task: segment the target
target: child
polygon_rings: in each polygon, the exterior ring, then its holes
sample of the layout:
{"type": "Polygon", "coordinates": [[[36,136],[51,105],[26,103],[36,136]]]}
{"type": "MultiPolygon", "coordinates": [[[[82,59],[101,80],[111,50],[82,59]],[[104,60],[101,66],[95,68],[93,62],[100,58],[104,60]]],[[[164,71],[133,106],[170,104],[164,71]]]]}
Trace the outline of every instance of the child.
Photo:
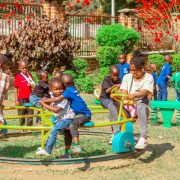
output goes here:
{"type": "MultiPolygon", "coordinates": [[[[46,143],[45,149],[40,149],[37,153],[36,151],[36,155],[44,155],[49,156],[51,153],[54,145],[56,141],[57,136],[59,132],[63,132],[72,122],[73,119],[75,115],[73,111],[70,107],[70,104],[67,99],[65,99],[55,102],[53,106],[49,105],[46,103],[42,101],[40,103],[47,109],[53,112],[56,118],[56,123],[52,129],[52,130],[46,143]]],[[[61,96],[62,92],[63,94],[64,88],[63,83],[61,82],[59,78],[52,78],[50,82],[50,90],[52,94],[52,96],[57,97],[61,96]]]]}
{"type": "MultiPolygon", "coordinates": [[[[15,90],[15,105],[19,106],[20,104],[21,106],[25,103],[29,103],[29,98],[32,91],[32,86],[36,85],[35,84],[30,73],[28,73],[28,61],[27,61],[24,59],[19,61],[19,67],[20,73],[16,75],[14,85],[16,89],[15,90]]],[[[18,110],[18,115],[29,115],[33,114],[33,111],[28,109],[20,109],[22,110],[18,110]]],[[[33,124],[33,118],[27,118],[27,126],[32,126],[33,124]]],[[[20,124],[21,126],[25,125],[25,118],[20,118],[20,124]]]]}
{"type": "Polygon", "coordinates": [[[117,65],[119,69],[120,73],[119,77],[121,81],[122,81],[122,80],[124,76],[124,75],[128,74],[130,70],[130,66],[126,61],[126,54],[120,54],[119,59],[120,64],[117,64],[117,65]]]}
{"type": "MultiPolygon", "coordinates": [[[[65,90],[62,95],[55,98],[48,99],[44,98],[42,100],[43,102],[48,103],[52,102],[56,102],[60,101],[64,99],[68,99],[70,101],[70,105],[76,115],[80,115],[81,114],[82,116],[75,117],[69,127],[70,129],[70,133],[67,133],[67,135],[65,138],[65,139],[69,139],[70,142],[73,136],[74,141],[74,145],[72,149],[74,153],[81,153],[81,148],[79,142],[79,136],[78,127],[91,120],[91,113],[83,99],[81,97],[74,84],[73,80],[72,75],[68,74],[64,74],[62,77],[62,81],[65,87],[65,90]],[[72,137],[68,137],[71,136],[72,134],[72,137]]],[[[69,143],[69,147],[70,145],[72,143],[69,143]]],[[[66,141],[65,144],[67,143],[66,141]]]]}
{"type": "Polygon", "coordinates": [[[171,67],[170,65],[172,64],[173,60],[171,55],[166,55],[165,58],[165,62],[167,62],[163,65],[162,70],[159,76],[157,81],[158,87],[158,100],[163,101],[167,101],[168,92],[167,91],[168,80],[170,80],[171,76],[171,67]]]}
{"type": "Polygon", "coordinates": [[[35,87],[29,98],[30,102],[31,103],[37,107],[41,107],[39,103],[42,97],[49,97],[49,90],[48,79],[48,75],[47,71],[41,70],[37,72],[37,74],[39,81],[37,85],[35,87]]]}
{"type": "Polygon", "coordinates": [[[157,67],[156,64],[151,64],[150,67],[152,72],[151,75],[153,76],[154,84],[153,94],[154,100],[157,100],[157,86],[156,88],[157,82],[157,78],[156,71],[157,67]]]}
{"type": "MultiPolygon", "coordinates": [[[[42,106],[39,103],[42,97],[50,97],[49,92],[48,78],[48,74],[47,71],[43,70],[41,70],[37,72],[37,74],[39,81],[37,85],[35,87],[32,93],[31,94],[29,99],[30,103],[34,105],[35,106],[40,108],[42,106]]],[[[41,123],[41,118],[39,117],[36,118],[36,123],[39,124],[41,123]]]]}
{"type": "Polygon", "coordinates": [[[61,79],[63,75],[63,71],[62,73],[59,69],[59,71],[55,71],[53,74],[53,77],[59,77],[57,78],[61,79]]]}
{"type": "MultiPolygon", "coordinates": [[[[105,77],[102,84],[102,87],[100,95],[100,99],[102,106],[103,106],[109,110],[110,115],[109,117],[111,122],[113,121],[117,121],[118,119],[118,110],[119,104],[118,102],[114,102],[111,98],[110,100],[110,93],[113,88],[118,87],[119,89],[121,82],[119,76],[120,72],[119,68],[115,65],[112,65],[110,68],[110,75],[105,77]]],[[[112,128],[112,133],[114,134],[119,131],[119,125],[113,125],[112,128]]],[[[109,144],[113,144],[112,143],[113,134],[112,137],[109,142],[109,144]]]]}
{"type": "Polygon", "coordinates": [[[6,97],[9,87],[10,83],[10,79],[8,75],[7,76],[6,72],[8,69],[8,59],[5,55],[1,54],[0,55],[0,71],[1,69],[0,76],[0,125],[4,124],[5,122],[3,115],[3,101],[6,97]]]}
{"type": "Polygon", "coordinates": [[[178,72],[173,75],[171,79],[171,80],[174,84],[175,91],[176,97],[176,101],[180,101],[180,66],[178,66],[177,70],[178,72]]]}

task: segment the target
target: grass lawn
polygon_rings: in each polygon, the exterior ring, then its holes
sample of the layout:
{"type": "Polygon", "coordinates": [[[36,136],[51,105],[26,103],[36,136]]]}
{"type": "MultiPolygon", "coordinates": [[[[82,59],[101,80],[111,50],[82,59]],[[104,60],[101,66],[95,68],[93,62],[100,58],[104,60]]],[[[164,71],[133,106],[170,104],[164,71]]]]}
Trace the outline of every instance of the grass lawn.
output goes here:
{"type": "MultiPolygon", "coordinates": [[[[180,127],[175,125],[176,114],[174,114],[173,121],[173,127],[168,129],[162,128],[162,120],[160,115],[160,121],[158,126],[151,126],[150,123],[148,125],[149,145],[146,152],[139,158],[122,160],[117,160],[94,165],[93,162],[85,173],[77,169],[75,165],[73,169],[67,167],[65,171],[61,169],[55,170],[56,168],[52,170],[48,169],[38,170],[36,174],[34,171],[32,175],[39,174],[42,178],[46,173],[47,177],[58,175],[58,177],[64,177],[64,175],[68,175],[69,179],[105,179],[174,179],[179,179],[180,155],[180,127]]],[[[36,158],[35,153],[36,149],[40,146],[40,136],[36,134],[25,137],[12,137],[8,139],[1,139],[0,148],[0,156],[11,157],[15,157],[36,158]]],[[[93,135],[81,135],[81,145],[84,150],[81,156],[103,155],[111,153],[111,146],[108,145],[109,135],[91,136],[93,135]]],[[[59,136],[56,146],[50,158],[54,158],[58,155],[63,154],[63,141],[62,136],[59,136]]],[[[108,114],[100,114],[98,115],[93,115],[92,121],[97,122],[108,121],[108,114]]],[[[88,104],[93,104],[94,96],[85,94],[87,95],[82,95],[88,104]]],[[[104,127],[100,128],[93,129],[94,131],[111,132],[111,127],[104,127]]],[[[9,124],[18,124],[18,120],[9,120],[9,124]]],[[[170,90],[170,99],[175,99],[173,92],[173,90],[170,90]]],[[[136,121],[135,126],[135,133],[138,133],[138,124],[136,121]]],[[[26,170],[19,170],[22,174],[26,175],[26,170]]],[[[11,172],[3,169],[0,165],[0,169],[3,172],[11,172]]],[[[5,103],[9,106],[13,101],[11,100],[5,103]]],[[[0,179],[7,177],[2,174],[0,175],[0,179]]],[[[13,111],[10,113],[14,114],[17,112],[13,111]]]]}

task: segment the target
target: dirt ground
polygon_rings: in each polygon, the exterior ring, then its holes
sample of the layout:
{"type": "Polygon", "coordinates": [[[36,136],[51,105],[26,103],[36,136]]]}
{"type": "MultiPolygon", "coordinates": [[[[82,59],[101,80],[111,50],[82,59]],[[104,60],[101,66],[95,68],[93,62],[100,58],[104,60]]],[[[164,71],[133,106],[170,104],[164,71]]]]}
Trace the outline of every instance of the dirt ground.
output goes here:
{"type": "Polygon", "coordinates": [[[161,137],[157,140],[150,139],[149,145],[146,151],[140,156],[135,158],[131,157],[124,159],[119,159],[111,161],[107,161],[95,163],[80,164],[64,165],[51,165],[47,166],[43,165],[24,165],[0,163],[0,179],[19,179],[17,180],[26,179],[32,179],[36,180],[41,179],[47,180],[52,179],[62,179],[66,180],[77,179],[135,179],[180,179],[178,172],[180,165],[180,144],[178,143],[168,142],[161,137]]]}

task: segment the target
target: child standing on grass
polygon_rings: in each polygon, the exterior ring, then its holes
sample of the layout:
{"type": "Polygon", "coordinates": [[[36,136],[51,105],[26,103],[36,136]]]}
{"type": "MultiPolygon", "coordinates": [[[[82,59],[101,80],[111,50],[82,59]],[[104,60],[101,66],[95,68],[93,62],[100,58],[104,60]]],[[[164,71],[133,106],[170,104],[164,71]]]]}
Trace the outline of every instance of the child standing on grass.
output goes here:
{"type": "Polygon", "coordinates": [[[157,76],[156,71],[157,67],[156,64],[151,64],[150,66],[152,73],[151,74],[153,77],[154,83],[153,94],[154,100],[157,100],[157,76]]]}
{"type": "Polygon", "coordinates": [[[165,62],[166,62],[163,66],[160,74],[157,81],[158,87],[158,100],[163,101],[167,101],[168,92],[167,91],[168,81],[170,80],[171,76],[171,65],[173,61],[172,56],[170,55],[166,55],[165,58],[165,62]]]}
{"type": "Polygon", "coordinates": [[[174,83],[174,87],[176,96],[176,101],[180,101],[180,66],[178,66],[177,71],[179,72],[177,72],[172,76],[171,81],[172,82],[174,83]]]}
{"type": "MultiPolygon", "coordinates": [[[[14,84],[15,90],[15,105],[17,106],[21,106],[25,103],[29,103],[29,98],[32,91],[32,88],[35,84],[32,78],[32,76],[28,71],[28,61],[27,61],[24,59],[19,61],[19,67],[20,73],[15,76],[15,80],[14,84]]],[[[20,109],[22,110],[18,110],[18,115],[32,115],[33,113],[33,111],[29,109],[20,109]]],[[[27,118],[27,122],[26,125],[28,126],[32,126],[33,124],[33,118],[27,118]]],[[[25,118],[20,118],[20,125],[23,126],[25,125],[25,118]]]]}
{"type": "Polygon", "coordinates": [[[130,66],[126,61],[126,54],[122,54],[124,53],[120,54],[119,59],[119,64],[117,64],[118,67],[120,72],[119,77],[122,82],[124,75],[128,74],[130,70],[130,66]]]}
{"type": "Polygon", "coordinates": [[[42,100],[44,103],[48,103],[62,101],[60,100],[66,99],[70,101],[70,107],[72,108],[76,115],[83,115],[73,118],[73,122],[71,123],[69,127],[70,129],[70,133],[66,133],[65,135],[67,136],[64,138],[70,142],[65,142],[65,144],[71,145],[72,137],[74,141],[74,145],[72,149],[73,153],[81,153],[81,148],[79,142],[79,136],[78,127],[91,120],[91,113],[83,99],[81,97],[79,93],[74,85],[73,79],[72,75],[68,74],[64,74],[62,77],[62,81],[65,87],[65,90],[62,95],[59,96],[54,98],[48,99],[43,98],[42,100]]]}
{"type": "MultiPolygon", "coordinates": [[[[116,87],[119,88],[120,88],[120,85],[121,81],[119,77],[120,72],[119,68],[115,65],[112,65],[110,68],[110,75],[105,77],[103,81],[100,95],[100,99],[102,106],[103,106],[109,110],[109,118],[111,122],[119,120],[118,119],[118,113],[119,103],[112,100],[110,97],[111,90],[116,87]]],[[[112,141],[114,134],[120,130],[119,125],[113,125],[112,128],[112,132],[113,134],[110,140],[109,139],[109,144],[112,144],[112,141]]]]}
{"type": "Polygon", "coordinates": [[[6,72],[8,69],[8,59],[5,55],[1,54],[0,55],[0,125],[4,124],[5,122],[3,115],[3,101],[6,97],[8,90],[9,90],[10,80],[9,76],[6,73],[6,72]]]}
{"type": "MultiPolygon", "coordinates": [[[[36,152],[36,155],[44,155],[48,156],[51,154],[52,150],[57,138],[57,136],[59,132],[63,132],[72,122],[75,115],[73,111],[70,107],[70,104],[67,99],[62,99],[64,100],[56,101],[53,105],[47,105],[49,104],[42,101],[40,103],[47,109],[53,112],[56,118],[56,123],[52,129],[48,139],[46,143],[45,149],[38,149],[40,150],[36,152]]],[[[52,94],[52,96],[56,97],[60,97],[64,90],[64,86],[60,79],[58,78],[52,78],[50,82],[50,90],[52,94]]]]}

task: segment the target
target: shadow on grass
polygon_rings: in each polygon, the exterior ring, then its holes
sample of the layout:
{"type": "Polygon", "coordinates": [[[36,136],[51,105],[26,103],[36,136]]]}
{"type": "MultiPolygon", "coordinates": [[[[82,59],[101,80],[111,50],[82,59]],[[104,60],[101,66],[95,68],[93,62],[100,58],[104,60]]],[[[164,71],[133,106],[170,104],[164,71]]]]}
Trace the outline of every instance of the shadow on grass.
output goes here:
{"type": "Polygon", "coordinates": [[[171,151],[173,150],[175,146],[174,146],[170,143],[166,143],[162,144],[149,144],[146,150],[146,151],[151,152],[151,155],[146,158],[139,158],[139,160],[145,163],[150,163],[154,161],[156,159],[160,157],[167,151],[171,151]]]}
{"type": "Polygon", "coordinates": [[[24,158],[27,153],[35,152],[39,146],[40,145],[37,145],[29,147],[25,146],[26,147],[20,146],[16,146],[8,145],[5,147],[1,147],[0,150],[0,156],[3,157],[19,158],[24,158]]]}

